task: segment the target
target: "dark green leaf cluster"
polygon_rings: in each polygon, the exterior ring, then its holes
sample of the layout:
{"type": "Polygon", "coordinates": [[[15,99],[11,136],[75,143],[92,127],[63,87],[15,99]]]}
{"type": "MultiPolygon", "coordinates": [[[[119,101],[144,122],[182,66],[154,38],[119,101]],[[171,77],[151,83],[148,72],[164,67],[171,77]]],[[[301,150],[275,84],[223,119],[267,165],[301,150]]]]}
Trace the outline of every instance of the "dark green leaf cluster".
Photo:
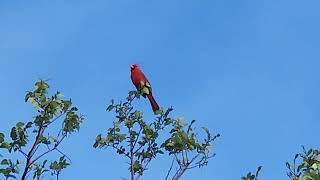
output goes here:
{"type": "Polygon", "coordinates": [[[8,144],[7,148],[11,154],[12,149],[14,152],[19,150],[23,147],[25,147],[29,140],[28,139],[28,135],[27,130],[32,127],[33,122],[29,122],[25,124],[22,122],[18,122],[15,127],[12,127],[10,135],[12,141],[8,144]]]}
{"type": "Polygon", "coordinates": [[[59,176],[60,172],[64,169],[68,167],[70,164],[65,158],[65,156],[61,156],[59,159],[59,161],[55,161],[51,162],[50,167],[51,171],[52,169],[52,174],[58,176],[59,176]]]}
{"type": "MultiPolygon", "coordinates": [[[[6,177],[6,179],[10,178],[15,178],[17,173],[19,173],[19,170],[18,165],[21,163],[18,160],[14,163],[12,160],[8,159],[2,159],[3,156],[0,153],[0,174],[1,174],[6,177]]],[[[7,149],[11,146],[6,142],[5,141],[5,135],[2,133],[0,133],[0,149],[5,148],[3,149],[7,149]]]]}
{"type": "Polygon", "coordinates": [[[47,160],[45,160],[41,163],[37,163],[37,162],[33,164],[34,173],[33,174],[33,179],[41,180],[39,179],[41,179],[43,174],[49,171],[50,170],[46,169],[46,166],[47,160]]]}
{"type": "Polygon", "coordinates": [[[0,163],[0,174],[3,174],[4,177],[6,177],[6,179],[12,178],[16,178],[16,176],[19,172],[19,167],[18,167],[20,163],[19,159],[18,161],[17,159],[14,163],[12,160],[8,159],[2,159],[0,163]]]}
{"type": "Polygon", "coordinates": [[[212,144],[210,143],[216,139],[216,138],[220,136],[218,133],[215,137],[211,137],[211,135],[208,129],[207,128],[203,128],[206,133],[206,138],[203,143],[198,142],[198,138],[197,138],[195,133],[193,127],[192,127],[195,122],[195,120],[192,121],[188,126],[184,123],[182,119],[177,119],[173,121],[173,129],[170,131],[171,137],[165,141],[166,142],[161,145],[168,151],[170,155],[173,154],[181,153],[183,151],[192,151],[196,150],[197,152],[202,154],[206,156],[209,151],[208,147],[212,144]],[[187,126],[187,130],[183,129],[187,126]]]}
{"type": "Polygon", "coordinates": [[[287,162],[286,165],[288,169],[287,175],[289,176],[291,180],[320,180],[320,151],[318,150],[312,149],[306,150],[303,146],[303,152],[295,155],[294,159],[293,164],[291,164],[287,162]],[[296,163],[301,162],[298,164],[296,163]]]}
{"type": "Polygon", "coordinates": [[[67,111],[65,119],[64,118],[63,130],[65,133],[69,133],[70,134],[76,131],[79,131],[80,127],[80,125],[83,121],[83,116],[79,116],[77,113],[77,109],[78,110],[76,107],[72,107],[69,111],[67,111]]]}
{"type": "Polygon", "coordinates": [[[71,133],[77,130],[79,130],[83,117],[79,117],[76,113],[78,108],[72,106],[71,100],[62,99],[63,95],[58,91],[52,97],[47,97],[48,90],[49,86],[45,81],[41,80],[35,84],[35,90],[31,91],[26,94],[25,101],[29,101],[38,111],[39,115],[35,117],[34,123],[39,127],[45,127],[54,122],[58,118],[66,114],[64,121],[64,125],[63,129],[65,133],[71,133]]]}
{"type": "Polygon", "coordinates": [[[45,160],[41,163],[34,163],[33,166],[34,171],[33,178],[38,180],[42,179],[43,174],[50,171],[52,175],[59,176],[62,170],[66,168],[70,165],[65,158],[65,156],[61,156],[59,159],[59,161],[54,161],[50,163],[49,170],[46,165],[48,161],[49,160],[45,160]]]}

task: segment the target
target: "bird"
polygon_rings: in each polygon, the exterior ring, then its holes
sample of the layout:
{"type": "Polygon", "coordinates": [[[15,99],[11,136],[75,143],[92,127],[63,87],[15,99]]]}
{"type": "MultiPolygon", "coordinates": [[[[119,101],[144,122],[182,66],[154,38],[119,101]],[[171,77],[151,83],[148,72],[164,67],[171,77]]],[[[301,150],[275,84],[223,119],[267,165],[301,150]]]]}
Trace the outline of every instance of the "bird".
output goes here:
{"type": "Polygon", "coordinates": [[[156,113],[160,110],[159,106],[156,101],[152,94],[152,90],[150,82],[148,80],[140,68],[138,64],[132,64],[130,67],[131,74],[131,78],[132,82],[136,88],[137,90],[141,92],[143,97],[146,98],[146,97],[149,99],[153,112],[156,113]]]}

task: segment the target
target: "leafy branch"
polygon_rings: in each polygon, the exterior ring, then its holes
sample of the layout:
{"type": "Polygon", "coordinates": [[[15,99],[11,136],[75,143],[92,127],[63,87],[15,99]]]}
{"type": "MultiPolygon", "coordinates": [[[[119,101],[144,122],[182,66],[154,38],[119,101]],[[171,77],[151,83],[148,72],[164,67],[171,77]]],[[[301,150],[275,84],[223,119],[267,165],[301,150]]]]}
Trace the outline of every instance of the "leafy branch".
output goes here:
{"type": "MultiPolygon", "coordinates": [[[[4,134],[0,134],[0,148],[8,150],[9,153],[18,152],[25,158],[21,179],[26,180],[30,171],[33,171],[33,179],[40,179],[43,173],[49,171],[45,168],[47,160],[43,161],[42,163],[38,163],[38,161],[51,152],[55,151],[65,157],[64,153],[59,148],[62,141],[70,134],[79,130],[81,124],[84,118],[83,116],[77,114],[77,108],[72,106],[71,100],[64,99],[62,94],[58,91],[53,95],[48,97],[49,86],[45,81],[41,80],[36,82],[34,90],[27,92],[25,99],[26,102],[30,102],[39,114],[35,116],[33,121],[25,123],[23,122],[18,122],[11,130],[10,135],[11,141],[4,141],[4,134]],[[50,135],[55,134],[53,130],[51,134],[49,132],[50,128],[54,123],[59,122],[60,118],[61,128],[56,135],[50,135]]],[[[10,174],[9,172],[10,177],[15,178],[12,174],[17,172],[20,161],[17,161],[16,166],[12,163],[12,167],[17,167],[16,169],[11,169],[10,174]]],[[[6,178],[8,175],[8,171],[6,172],[0,170],[0,174],[3,174],[6,178]]],[[[69,163],[65,162],[66,167],[69,163]]],[[[7,162],[10,166],[10,161],[7,162]]]]}
{"type": "MultiPolygon", "coordinates": [[[[167,152],[169,152],[169,155],[173,156],[174,162],[178,165],[178,169],[173,176],[171,180],[177,180],[188,170],[199,167],[199,168],[208,164],[209,159],[215,156],[215,154],[211,152],[210,148],[215,140],[220,137],[220,133],[212,137],[208,129],[204,127],[203,128],[206,134],[206,136],[202,142],[200,142],[193,126],[195,119],[189,125],[185,124],[182,119],[173,119],[173,127],[170,132],[171,137],[164,142],[160,147],[164,147],[167,152]]],[[[174,163],[172,163],[169,169],[167,174],[166,179],[168,179],[172,169],[174,163]]]]}
{"type": "Polygon", "coordinates": [[[167,117],[172,109],[173,108],[169,108],[166,112],[160,112],[155,121],[151,123],[147,123],[143,118],[143,113],[134,109],[132,105],[133,100],[140,98],[141,94],[135,91],[131,91],[126,99],[125,103],[121,103],[115,104],[113,100],[109,106],[108,105],[107,111],[111,111],[114,110],[116,114],[116,119],[113,123],[113,127],[109,128],[105,137],[104,138],[101,134],[96,137],[96,141],[93,146],[97,148],[109,147],[114,149],[119,155],[123,155],[125,157],[129,160],[129,164],[130,176],[131,180],[139,179],[140,177],[147,168],[151,160],[155,158],[159,154],[163,154],[160,147],[157,142],[160,132],[167,126],[171,123],[171,119],[167,117]]]}
{"type": "Polygon", "coordinates": [[[293,161],[293,164],[286,162],[286,166],[288,169],[287,176],[292,180],[320,180],[320,151],[315,149],[312,149],[306,150],[304,146],[302,146],[303,151],[300,153],[296,154],[293,161]]]}
{"type": "Polygon", "coordinates": [[[242,177],[242,180],[258,180],[259,174],[262,168],[262,166],[259,166],[257,169],[256,173],[249,172],[246,176],[242,177]]]}
{"type": "MultiPolygon", "coordinates": [[[[208,159],[214,156],[209,149],[215,139],[219,137],[219,134],[213,137],[212,137],[207,128],[203,128],[206,133],[206,137],[203,142],[199,142],[192,126],[193,122],[184,130],[185,125],[182,125],[180,121],[170,118],[169,115],[174,109],[169,108],[165,111],[161,111],[156,115],[155,120],[149,123],[144,120],[142,112],[134,109],[132,103],[134,99],[139,99],[141,95],[141,92],[131,91],[127,97],[125,102],[115,103],[113,99],[107,109],[107,111],[114,111],[116,115],[116,118],[113,123],[113,126],[107,130],[107,134],[104,136],[100,134],[97,136],[93,148],[112,148],[120,155],[124,156],[129,162],[130,180],[138,180],[148,168],[149,163],[159,155],[163,155],[165,151],[169,152],[169,155],[173,155],[180,167],[179,171],[175,174],[173,179],[179,179],[186,170],[198,167],[202,167],[208,163],[208,159]],[[171,137],[164,142],[161,140],[160,135],[165,137],[166,129],[170,127],[174,127],[170,132],[171,137]],[[189,155],[191,158],[187,159],[189,155]]],[[[167,177],[168,178],[173,165],[173,162],[167,177]]]]}

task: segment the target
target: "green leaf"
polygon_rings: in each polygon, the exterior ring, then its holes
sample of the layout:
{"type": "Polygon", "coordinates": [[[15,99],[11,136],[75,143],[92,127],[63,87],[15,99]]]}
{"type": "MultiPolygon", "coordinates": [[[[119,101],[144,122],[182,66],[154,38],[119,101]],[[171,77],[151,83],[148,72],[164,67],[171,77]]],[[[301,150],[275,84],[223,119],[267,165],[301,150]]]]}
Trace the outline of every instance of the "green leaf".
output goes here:
{"type": "Polygon", "coordinates": [[[93,146],[95,148],[97,148],[99,145],[102,138],[100,137],[103,135],[100,134],[96,137],[95,142],[93,146]]]}
{"type": "Polygon", "coordinates": [[[34,122],[28,122],[25,127],[27,128],[31,128],[33,123],[34,122]]]}
{"type": "Polygon", "coordinates": [[[190,124],[190,126],[194,124],[195,122],[195,120],[192,120],[190,124]]]}
{"type": "Polygon", "coordinates": [[[142,165],[137,161],[135,161],[133,167],[134,172],[137,172],[141,170],[142,169],[142,165]]]}
{"type": "Polygon", "coordinates": [[[28,101],[30,101],[32,105],[35,109],[43,111],[42,107],[41,109],[39,105],[34,98],[29,98],[28,101]]]}
{"type": "Polygon", "coordinates": [[[20,128],[24,126],[24,123],[22,122],[18,122],[16,125],[16,127],[20,127],[20,128]]]}
{"type": "Polygon", "coordinates": [[[110,111],[108,112],[112,111],[113,107],[114,109],[114,105],[112,104],[108,106],[106,110],[106,111],[110,111]]]}
{"type": "Polygon", "coordinates": [[[318,167],[317,163],[312,163],[314,164],[310,167],[314,170],[317,170],[318,168],[318,167]]]}
{"type": "Polygon", "coordinates": [[[16,127],[13,127],[11,130],[10,136],[12,140],[17,140],[17,136],[16,127]]]}
{"type": "Polygon", "coordinates": [[[11,147],[9,143],[5,142],[3,142],[0,146],[0,148],[10,149],[11,147]]]}
{"type": "Polygon", "coordinates": [[[0,174],[6,175],[7,173],[5,169],[0,169],[0,174]]]}
{"type": "Polygon", "coordinates": [[[262,166],[259,166],[257,172],[260,172],[262,168],[262,166]]]}
{"type": "Polygon", "coordinates": [[[25,97],[25,102],[27,102],[32,95],[33,93],[32,92],[28,92],[25,97]]]}
{"type": "Polygon", "coordinates": [[[0,164],[3,165],[9,165],[9,161],[7,159],[3,159],[0,164]]]}
{"type": "Polygon", "coordinates": [[[210,134],[209,130],[207,129],[209,128],[203,127],[201,128],[208,134],[210,134]]]}
{"type": "Polygon", "coordinates": [[[3,133],[0,133],[0,142],[1,144],[4,140],[4,136],[5,137],[3,133]]]}

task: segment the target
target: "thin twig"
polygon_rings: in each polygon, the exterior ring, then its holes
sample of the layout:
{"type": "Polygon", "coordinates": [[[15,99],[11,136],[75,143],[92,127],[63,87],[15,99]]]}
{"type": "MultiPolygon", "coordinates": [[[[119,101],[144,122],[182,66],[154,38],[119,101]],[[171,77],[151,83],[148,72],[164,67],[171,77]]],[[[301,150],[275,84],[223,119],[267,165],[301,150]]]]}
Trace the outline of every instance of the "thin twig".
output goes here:
{"type": "Polygon", "coordinates": [[[47,151],[43,153],[37,157],[32,161],[31,161],[30,165],[31,165],[45,155],[55,150],[56,150],[59,145],[63,140],[66,136],[63,136],[54,146],[52,149],[50,149],[47,151]]]}
{"type": "Polygon", "coordinates": [[[190,164],[196,159],[198,158],[200,154],[198,154],[192,158],[190,162],[190,164]]]}
{"type": "Polygon", "coordinates": [[[131,180],[134,180],[134,155],[132,145],[132,143],[130,143],[130,162],[131,176],[131,180]]]}
{"type": "Polygon", "coordinates": [[[184,150],[181,151],[182,160],[183,164],[188,163],[188,161],[185,157],[184,150]]]}
{"type": "Polygon", "coordinates": [[[37,144],[38,146],[39,140],[39,139],[42,135],[44,131],[44,128],[42,124],[41,124],[38,131],[35,141],[30,150],[28,154],[27,155],[27,159],[24,170],[22,176],[21,180],[26,180],[26,177],[29,169],[32,164],[30,163],[31,161],[31,159],[36,149],[37,144]]]}
{"type": "Polygon", "coordinates": [[[141,146],[137,149],[136,150],[135,152],[134,150],[134,154],[135,154],[141,150],[142,147],[143,149],[143,145],[139,145],[141,146]]]}
{"type": "Polygon", "coordinates": [[[70,162],[71,163],[72,163],[71,159],[65,154],[57,148],[55,150],[57,151],[62,155],[67,158],[70,162]]]}
{"type": "Polygon", "coordinates": [[[66,111],[62,113],[55,117],[53,120],[48,123],[47,123],[46,127],[47,126],[51,124],[64,115],[68,112],[70,111],[66,111]]]}
{"type": "Polygon", "coordinates": [[[20,154],[21,152],[27,159],[27,154],[23,151],[20,149],[19,150],[20,154]]]}
{"type": "MultiPolygon", "coordinates": [[[[137,142],[139,139],[142,129],[141,127],[137,136],[133,145],[133,147],[134,149],[137,142]]],[[[138,151],[133,152],[136,153],[138,151]]]]}
{"type": "Polygon", "coordinates": [[[170,167],[167,173],[165,180],[168,180],[168,178],[170,174],[174,164],[175,160],[173,159],[170,167]]]}
{"type": "Polygon", "coordinates": [[[176,160],[180,167],[182,165],[181,162],[178,158],[176,154],[174,154],[176,160]]]}

